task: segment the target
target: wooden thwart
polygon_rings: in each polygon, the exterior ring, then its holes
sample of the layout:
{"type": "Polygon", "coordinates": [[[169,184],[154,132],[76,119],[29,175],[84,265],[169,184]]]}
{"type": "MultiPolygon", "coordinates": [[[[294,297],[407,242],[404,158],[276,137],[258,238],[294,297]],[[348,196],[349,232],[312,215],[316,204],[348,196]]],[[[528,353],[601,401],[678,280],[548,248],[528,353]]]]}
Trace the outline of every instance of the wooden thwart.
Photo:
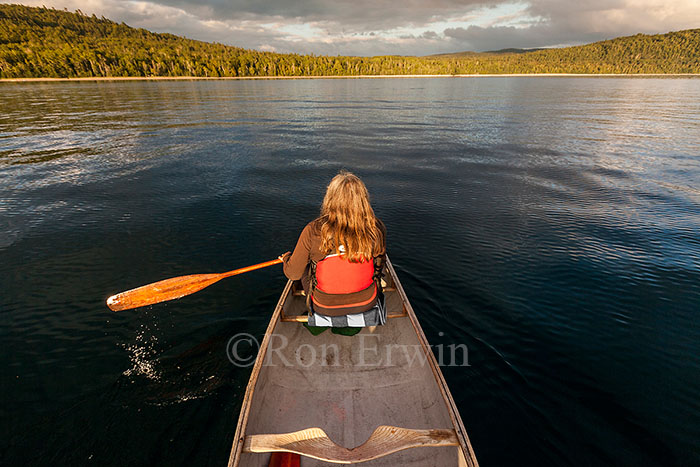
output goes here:
{"type": "Polygon", "coordinates": [[[378,427],[364,444],[350,449],[339,446],[331,440],[321,428],[310,428],[294,432],[281,434],[259,434],[246,436],[242,452],[262,453],[267,452],[290,452],[332,463],[343,464],[361,463],[382,457],[402,450],[419,447],[433,447],[460,446],[454,429],[444,429],[416,430],[384,425],[378,427]]]}
{"type": "MultiPolygon", "coordinates": [[[[285,322],[292,322],[307,323],[309,316],[307,315],[295,315],[291,316],[283,315],[280,317],[280,321],[285,322]]],[[[405,317],[408,315],[404,309],[401,313],[390,312],[387,314],[387,318],[396,318],[405,317]]]]}

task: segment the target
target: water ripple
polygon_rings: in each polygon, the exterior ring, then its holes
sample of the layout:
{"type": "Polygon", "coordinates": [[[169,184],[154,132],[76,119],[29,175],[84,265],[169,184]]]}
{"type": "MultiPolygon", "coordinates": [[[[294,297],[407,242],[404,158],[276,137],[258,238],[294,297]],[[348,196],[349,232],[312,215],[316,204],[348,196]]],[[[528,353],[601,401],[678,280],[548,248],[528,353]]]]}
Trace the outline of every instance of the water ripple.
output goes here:
{"type": "Polygon", "coordinates": [[[249,373],[230,366],[224,351],[226,339],[237,332],[262,333],[284,281],[278,269],[263,270],[220,283],[190,297],[128,313],[109,313],[102,302],[112,293],[169,276],[226,270],[272,258],[292,248],[302,227],[317,214],[327,181],[342,167],[357,172],[368,184],[376,211],[388,226],[389,252],[431,343],[465,343],[471,366],[443,368],[480,460],[483,465],[694,465],[699,463],[700,339],[696,316],[700,293],[700,80],[487,78],[476,80],[371,80],[22,83],[0,85],[0,333],[4,343],[2,387],[9,406],[1,412],[4,425],[14,427],[0,447],[8,464],[32,460],[81,465],[90,455],[103,466],[123,458],[123,444],[136,454],[123,462],[135,465],[170,464],[169,453],[196,465],[220,464],[228,455],[233,425],[249,373]],[[202,433],[185,439],[173,433],[202,433]]]}

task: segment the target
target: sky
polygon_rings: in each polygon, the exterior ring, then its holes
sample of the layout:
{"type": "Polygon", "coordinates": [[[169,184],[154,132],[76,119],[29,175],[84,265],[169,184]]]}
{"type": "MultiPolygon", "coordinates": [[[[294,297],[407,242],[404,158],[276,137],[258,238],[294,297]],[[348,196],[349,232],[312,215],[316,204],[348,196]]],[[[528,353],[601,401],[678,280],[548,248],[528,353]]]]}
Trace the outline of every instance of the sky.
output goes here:
{"type": "Polygon", "coordinates": [[[575,45],[640,33],[652,34],[700,27],[700,0],[536,0],[522,1],[500,0],[147,0],[0,0],[0,3],[19,3],[30,6],[44,6],[92,14],[155,32],[168,32],[194,39],[266,51],[323,55],[424,55],[465,51],[483,51],[514,47],[531,48],[575,45]]]}

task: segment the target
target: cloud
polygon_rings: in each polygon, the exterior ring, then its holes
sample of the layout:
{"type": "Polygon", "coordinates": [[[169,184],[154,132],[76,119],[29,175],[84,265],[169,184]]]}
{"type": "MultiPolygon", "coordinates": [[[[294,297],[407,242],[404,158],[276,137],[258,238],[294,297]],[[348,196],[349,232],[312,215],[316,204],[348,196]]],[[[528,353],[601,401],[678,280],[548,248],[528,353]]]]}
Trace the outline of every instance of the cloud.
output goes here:
{"type": "Polygon", "coordinates": [[[255,0],[158,0],[163,4],[194,12],[201,17],[233,20],[257,18],[281,18],[303,22],[320,23],[341,27],[345,32],[354,31],[370,31],[376,29],[386,30],[404,26],[414,26],[428,23],[437,18],[448,18],[462,15],[467,11],[486,6],[495,6],[503,3],[503,0],[403,0],[398,2],[394,0],[279,0],[275,1],[255,0]]]}
{"type": "Polygon", "coordinates": [[[493,50],[510,47],[528,48],[575,45],[641,33],[653,34],[697,27],[700,23],[700,2],[692,0],[678,0],[671,2],[656,0],[598,0],[583,2],[576,0],[535,0],[526,8],[519,24],[507,26],[495,25],[486,27],[474,26],[444,29],[444,35],[453,48],[463,48],[471,50],[493,50]]]}
{"type": "MultiPolygon", "coordinates": [[[[697,27],[700,23],[700,1],[692,0],[529,0],[373,0],[145,0],[20,0],[22,4],[81,11],[157,32],[169,32],[195,39],[269,51],[337,55],[421,55],[469,50],[483,51],[511,47],[528,48],[578,44],[638,33],[658,33],[697,27]]],[[[15,3],[19,0],[0,0],[15,3]]]]}

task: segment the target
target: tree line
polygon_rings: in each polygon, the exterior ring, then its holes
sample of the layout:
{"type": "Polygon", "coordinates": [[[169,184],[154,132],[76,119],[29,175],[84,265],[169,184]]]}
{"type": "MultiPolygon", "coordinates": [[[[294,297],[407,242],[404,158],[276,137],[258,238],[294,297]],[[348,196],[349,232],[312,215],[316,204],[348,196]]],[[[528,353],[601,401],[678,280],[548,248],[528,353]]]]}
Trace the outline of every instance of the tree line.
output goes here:
{"type": "Polygon", "coordinates": [[[264,52],[188,39],[170,34],[153,33],[144,29],[138,29],[100,17],[52,9],[0,3],[0,78],[57,77],[145,77],[154,76],[236,77],[257,76],[328,76],[438,74],[583,73],[700,73],[700,28],[659,35],[636,35],[574,47],[540,50],[523,53],[483,53],[426,57],[387,56],[365,57],[300,55],[264,52]]]}

